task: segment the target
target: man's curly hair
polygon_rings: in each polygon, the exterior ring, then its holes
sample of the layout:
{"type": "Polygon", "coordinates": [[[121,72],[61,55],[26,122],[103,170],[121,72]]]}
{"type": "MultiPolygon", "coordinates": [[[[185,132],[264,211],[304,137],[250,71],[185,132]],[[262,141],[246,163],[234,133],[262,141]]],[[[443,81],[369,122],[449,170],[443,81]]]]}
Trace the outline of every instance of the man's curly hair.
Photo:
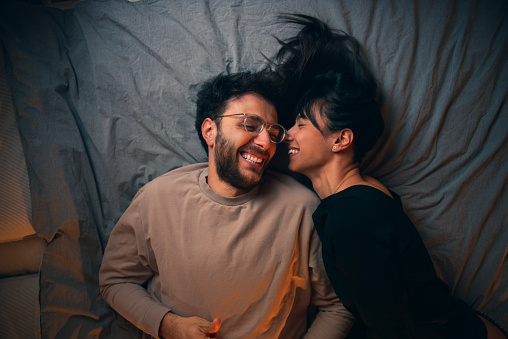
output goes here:
{"type": "MultiPolygon", "coordinates": [[[[197,94],[195,127],[200,139],[202,145],[208,154],[208,146],[203,137],[201,131],[202,122],[207,118],[215,120],[217,116],[224,114],[229,100],[236,98],[249,93],[254,93],[259,95],[274,105],[279,113],[281,97],[280,93],[281,81],[278,74],[268,69],[256,72],[247,71],[229,74],[220,74],[204,83],[197,94]]],[[[220,122],[218,126],[220,129],[220,122]]]]}

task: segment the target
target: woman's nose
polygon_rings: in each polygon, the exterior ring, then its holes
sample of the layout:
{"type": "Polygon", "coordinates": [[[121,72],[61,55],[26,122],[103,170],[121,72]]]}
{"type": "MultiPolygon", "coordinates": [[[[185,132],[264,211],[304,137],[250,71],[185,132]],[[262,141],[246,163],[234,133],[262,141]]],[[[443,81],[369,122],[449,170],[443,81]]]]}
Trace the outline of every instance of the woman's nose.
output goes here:
{"type": "Polygon", "coordinates": [[[296,125],[294,126],[288,130],[285,136],[284,142],[288,142],[293,140],[294,130],[296,126],[296,125]]]}

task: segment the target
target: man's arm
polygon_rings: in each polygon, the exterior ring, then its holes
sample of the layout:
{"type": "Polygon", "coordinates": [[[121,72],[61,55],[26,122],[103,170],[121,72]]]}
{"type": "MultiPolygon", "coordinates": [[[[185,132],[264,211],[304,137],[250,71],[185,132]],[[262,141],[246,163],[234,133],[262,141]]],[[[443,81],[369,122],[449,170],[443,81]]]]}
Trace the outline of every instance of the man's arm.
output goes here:
{"type": "MultiPolygon", "coordinates": [[[[182,317],[169,312],[168,308],[161,305],[153,300],[144,288],[136,284],[127,284],[116,284],[104,288],[102,292],[105,297],[112,298],[111,306],[123,316],[143,331],[157,338],[172,339],[195,338],[210,338],[209,334],[217,332],[222,324],[217,317],[213,322],[197,317],[182,317]]],[[[215,338],[221,338],[216,335],[215,338]]]]}
{"type": "Polygon", "coordinates": [[[200,338],[192,335],[196,333],[206,334],[205,338],[213,331],[217,331],[220,326],[220,320],[216,319],[213,323],[197,317],[186,318],[177,316],[171,313],[169,308],[154,300],[144,286],[154,275],[154,259],[150,257],[151,250],[147,249],[148,242],[142,228],[136,208],[127,210],[117,224],[110,236],[101,267],[99,275],[101,293],[105,301],[115,310],[138,328],[154,337],[173,338],[200,338]]]}
{"type": "Polygon", "coordinates": [[[127,320],[146,333],[156,338],[159,331],[159,327],[164,316],[169,312],[168,308],[154,301],[146,290],[140,285],[132,283],[120,283],[108,285],[101,282],[101,293],[108,304],[127,320]]]}
{"type": "Polygon", "coordinates": [[[159,326],[164,316],[170,309],[162,305],[154,300],[143,285],[154,276],[154,270],[150,267],[146,247],[146,241],[137,210],[136,202],[134,200],[133,205],[126,211],[111,233],[104,255],[99,275],[100,290],[105,301],[120,314],[137,327],[152,336],[157,337],[159,326]]]}
{"type": "Polygon", "coordinates": [[[315,230],[310,241],[309,266],[312,288],[312,303],[318,308],[318,312],[314,320],[304,338],[308,339],[345,338],[349,332],[353,324],[355,319],[351,313],[347,310],[336,295],[326,274],[322,258],[321,247],[321,243],[315,230]]]}

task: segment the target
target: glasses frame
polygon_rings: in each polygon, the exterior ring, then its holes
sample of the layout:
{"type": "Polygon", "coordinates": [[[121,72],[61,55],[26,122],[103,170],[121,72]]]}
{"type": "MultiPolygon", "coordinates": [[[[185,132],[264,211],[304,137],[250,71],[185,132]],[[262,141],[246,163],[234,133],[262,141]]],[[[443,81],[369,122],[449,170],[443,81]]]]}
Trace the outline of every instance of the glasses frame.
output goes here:
{"type": "Polygon", "coordinates": [[[270,124],[266,122],[260,117],[256,115],[252,114],[242,113],[235,113],[237,114],[219,115],[214,118],[232,117],[237,116],[244,116],[243,125],[245,131],[252,134],[259,135],[265,128],[266,127],[267,132],[268,131],[274,126],[279,126],[282,131],[282,137],[280,141],[275,141],[270,138],[271,142],[276,144],[280,143],[284,141],[287,134],[287,130],[281,125],[276,123],[277,124],[270,124]],[[261,128],[259,130],[255,131],[248,131],[246,123],[248,118],[252,118],[256,120],[256,119],[262,122],[261,128]]]}

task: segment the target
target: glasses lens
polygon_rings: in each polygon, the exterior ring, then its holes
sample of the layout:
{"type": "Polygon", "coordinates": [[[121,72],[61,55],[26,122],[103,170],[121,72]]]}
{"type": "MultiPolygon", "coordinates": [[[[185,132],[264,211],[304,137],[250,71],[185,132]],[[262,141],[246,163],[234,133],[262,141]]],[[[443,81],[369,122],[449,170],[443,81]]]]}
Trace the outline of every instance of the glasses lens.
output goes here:
{"type": "MultiPolygon", "coordinates": [[[[262,130],[265,124],[264,120],[257,116],[253,115],[251,116],[246,116],[244,120],[244,127],[246,131],[253,133],[259,134],[262,130]]],[[[267,123],[267,132],[269,133],[270,139],[273,143],[280,143],[284,139],[285,135],[285,129],[281,125],[275,124],[271,125],[267,123]]]]}
{"type": "Polygon", "coordinates": [[[277,143],[281,142],[282,141],[284,137],[285,131],[282,126],[276,124],[274,125],[270,125],[268,129],[268,132],[270,136],[272,142],[277,143]]]}
{"type": "Polygon", "coordinates": [[[258,117],[254,116],[246,116],[244,122],[244,126],[246,131],[254,133],[259,133],[263,127],[264,123],[262,119],[258,117]]]}

